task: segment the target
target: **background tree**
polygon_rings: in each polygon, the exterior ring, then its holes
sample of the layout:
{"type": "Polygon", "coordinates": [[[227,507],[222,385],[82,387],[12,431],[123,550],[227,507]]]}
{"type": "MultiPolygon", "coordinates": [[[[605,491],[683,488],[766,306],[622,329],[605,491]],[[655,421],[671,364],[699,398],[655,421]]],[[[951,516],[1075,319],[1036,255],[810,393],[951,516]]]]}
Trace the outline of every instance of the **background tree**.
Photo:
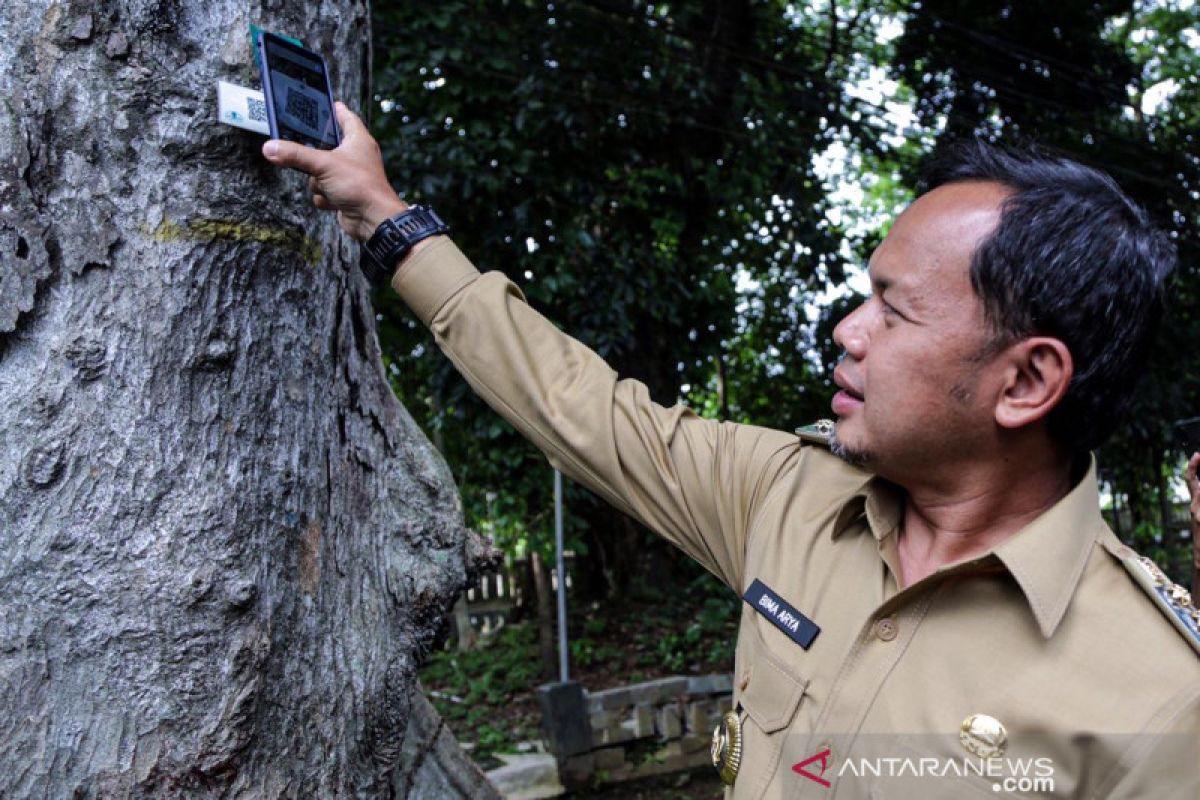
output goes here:
{"type": "MultiPolygon", "coordinates": [[[[377,117],[373,120],[395,183],[409,197],[443,208],[459,242],[484,268],[504,270],[536,307],[605,357],[621,373],[644,381],[657,401],[671,405],[683,396],[723,417],[799,424],[824,414],[828,395],[824,356],[813,359],[804,299],[843,277],[837,226],[824,217],[824,190],[812,162],[830,130],[846,126],[868,137],[855,101],[840,92],[849,52],[871,40],[871,23],[778,2],[719,0],[681,5],[577,0],[550,3],[453,0],[432,6],[376,2],[377,117]],[[782,363],[790,374],[765,391],[782,363]],[[756,287],[749,302],[739,285],[756,287]]],[[[386,305],[382,325],[396,389],[445,440],[469,513],[511,550],[549,545],[550,472],[539,455],[473,396],[442,357],[429,358],[430,338],[397,304],[386,305]]],[[[609,594],[625,591],[636,568],[669,582],[675,556],[591,496],[573,488],[569,496],[575,548],[587,554],[575,579],[609,594]]]]}
{"type": "Polygon", "coordinates": [[[99,4],[37,0],[0,9],[0,541],[0,794],[6,798],[491,796],[415,688],[415,666],[432,644],[471,560],[454,488],[443,463],[389,390],[381,365],[367,288],[355,264],[357,250],[308,202],[302,175],[279,173],[259,157],[261,139],[215,124],[214,89],[218,77],[255,86],[248,45],[248,23],[301,36],[331,57],[338,96],[363,99],[370,16],[361,0],[278,5],[252,18],[245,3],[116,2],[99,4]]]}

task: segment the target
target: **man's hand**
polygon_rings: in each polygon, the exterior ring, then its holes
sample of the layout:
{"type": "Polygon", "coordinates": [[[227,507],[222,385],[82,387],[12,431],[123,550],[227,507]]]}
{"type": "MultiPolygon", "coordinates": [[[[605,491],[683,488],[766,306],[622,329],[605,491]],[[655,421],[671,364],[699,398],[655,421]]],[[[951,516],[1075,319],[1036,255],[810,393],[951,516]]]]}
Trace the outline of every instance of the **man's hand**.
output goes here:
{"type": "Polygon", "coordinates": [[[1200,451],[1193,454],[1188,463],[1185,473],[1185,480],[1190,496],[1190,525],[1193,547],[1193,598],[1200,598],[1200,479],[1197,474],[1200,463],[1200,451]]]}
{"type": "Polygon", "coordinates": [[[279,166],[294,168],[310,174],[309,186],[317,209],[336,211],[339,226],[359,242],[366,241],[383,221],[408,208],[391,187],[386,176],[379,147],[360,119],[341,102],[336,102],[335,112],[342,135],[342,142],[335,150],[325,151],[286,141],[270,140],[263,145],[262,152],[269,161],[279,166]]]}

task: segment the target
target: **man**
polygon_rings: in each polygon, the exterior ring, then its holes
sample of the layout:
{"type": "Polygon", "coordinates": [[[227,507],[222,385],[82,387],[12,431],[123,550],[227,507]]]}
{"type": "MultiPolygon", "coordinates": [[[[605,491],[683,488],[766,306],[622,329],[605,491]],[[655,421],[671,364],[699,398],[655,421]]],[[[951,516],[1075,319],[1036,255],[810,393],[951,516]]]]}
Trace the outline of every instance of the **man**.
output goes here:
{"type": "Polygon", "coordinates": [[[847,352],[835,375],[837,424],[790,433],[702,420],[685,409],[658,407],[638,382],[619,379],[597,356],[540,317],[500,273],[478,273],[425,213],[385,223],[407,209],[386,181],[377,147],[357,117],[338,105],[345,142],[331,153],[273,141],[263,147],[269,161],[309,172],[316,207],[336,211],[342,227],[374,252],[386,275],[476,391],[544,451],[555,465],[688,552],[745,597],[736,655],[734,705],[714,740],[714,755],[733,798],[989,796],[998,791],[1032,791],[1084,797],[1196,797],[1200,787],[1200,643],[1191,612],[1102,522],[1091,450],[1112,430],[1148,343],[1174,257],[1169,245],[1107,177],[1070,162],[971,149],[899,218],[870,261],[873,295],[839,325],[834,338],[847,352]]]}

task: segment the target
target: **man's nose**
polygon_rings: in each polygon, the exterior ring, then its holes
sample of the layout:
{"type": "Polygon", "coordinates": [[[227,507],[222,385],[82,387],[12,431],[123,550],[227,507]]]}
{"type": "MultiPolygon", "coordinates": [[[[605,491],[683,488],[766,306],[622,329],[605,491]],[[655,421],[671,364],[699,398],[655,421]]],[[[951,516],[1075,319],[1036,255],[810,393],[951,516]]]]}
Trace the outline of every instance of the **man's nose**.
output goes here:
{"type": "Polygon", "coordinates": [[[864,322],[867,304],[863,303],[841,320],[835,328],[833,334],[834,342],[855,359],[861,359],[865,354],[868,341],[864,322]]]}

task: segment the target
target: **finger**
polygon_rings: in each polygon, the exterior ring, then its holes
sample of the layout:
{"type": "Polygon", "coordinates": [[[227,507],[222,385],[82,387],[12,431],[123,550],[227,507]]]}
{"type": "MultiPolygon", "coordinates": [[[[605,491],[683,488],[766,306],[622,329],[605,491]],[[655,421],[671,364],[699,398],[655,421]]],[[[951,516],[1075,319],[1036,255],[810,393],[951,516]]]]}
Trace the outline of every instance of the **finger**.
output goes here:
{"type": "Polygon", "coordinates": [[[314,176],[310,176],[308,182],[308,187],[311,194],[324,194],[319,185],[318,179],[314,176]]]}
{"type": "Polygon", "coordinates": [[[1195,480],[1197,476],[1197,472],[1200,467],[1200,452],[1198,452],[1193,454],[1189,460],[1185,474],[1188,481],[1191,482],[1195,480]]]}
{"type": "Polygon", "coordinates": [[[344,138],[349,138],[363,134],[370,135],[365,125],[360,118],[343,103],[340,101],[335,102],[335,114],[344,138]]]}
{"type": "Polygon", "coordinates": [[[322,194],[313,194],[313,203],[316,208],[327,211],[332,210],[335,208],[331,202],[322,194]]]}
{"type": "Polygon", "coordinates": [[[275,165],[297,169],[312,175],[321,171],[327,164],[330,156],[327,152],[304,146],[296,143],[277,140],[270,140],[263,145],[262,151],[264,156],[275,165]]]}

